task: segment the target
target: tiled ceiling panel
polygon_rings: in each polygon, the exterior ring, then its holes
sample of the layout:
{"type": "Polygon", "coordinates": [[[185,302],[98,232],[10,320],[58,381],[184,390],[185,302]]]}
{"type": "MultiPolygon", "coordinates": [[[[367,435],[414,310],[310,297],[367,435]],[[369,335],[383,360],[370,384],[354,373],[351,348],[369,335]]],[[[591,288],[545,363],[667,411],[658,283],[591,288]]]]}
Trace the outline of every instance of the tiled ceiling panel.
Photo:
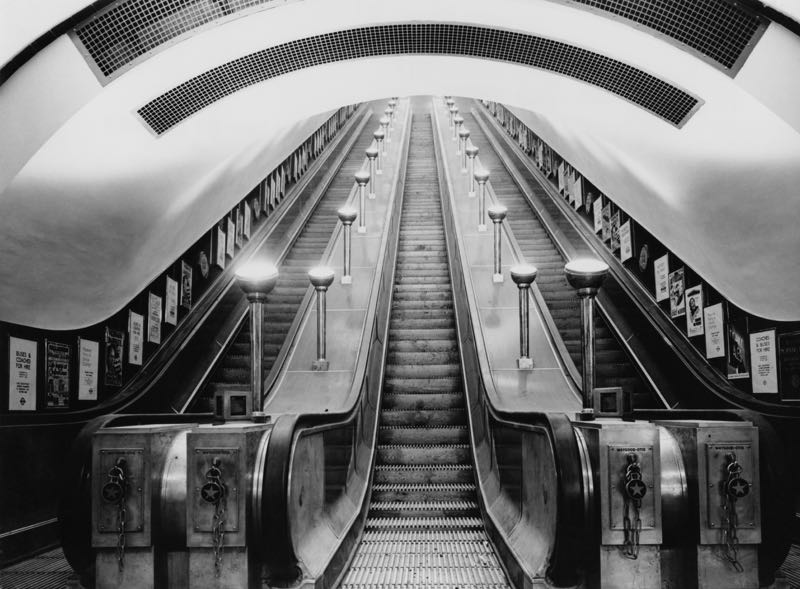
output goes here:
{"type": "Polygon", "coordinates": [[[641,107],[676,126],[681,126],[699,104],[699,100],[687,92],[637,68],[594,52],[558,41],[510,31],[463,25],[428,23],[389,25],[351,29],[296,40],[250,54],[214,68],[186,81],[149,102],[138,110],[141,117],[157,134],[161,134],[205,107],[248,86],[300,69],[340,61],[387,55],[448,55],[474,57],[513,63],[541,69],[573,78],[609,91],[641,107]]]}

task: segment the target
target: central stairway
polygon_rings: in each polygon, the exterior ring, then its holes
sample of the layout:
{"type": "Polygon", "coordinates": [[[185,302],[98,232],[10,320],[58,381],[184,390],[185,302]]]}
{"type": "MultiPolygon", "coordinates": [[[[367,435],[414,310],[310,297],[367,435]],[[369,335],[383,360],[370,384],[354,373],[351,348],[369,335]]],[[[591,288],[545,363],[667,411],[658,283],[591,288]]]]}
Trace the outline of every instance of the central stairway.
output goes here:
{"type": "Polygon", "coordinates": [[[390,325],[383,400],[371,500],[364,535],[341,586],[346,589],[443,588],[509,588],[509,584],[485,532],[478,505],[470,449],[459,354],[430,115],[413,116],[390,325]]]}

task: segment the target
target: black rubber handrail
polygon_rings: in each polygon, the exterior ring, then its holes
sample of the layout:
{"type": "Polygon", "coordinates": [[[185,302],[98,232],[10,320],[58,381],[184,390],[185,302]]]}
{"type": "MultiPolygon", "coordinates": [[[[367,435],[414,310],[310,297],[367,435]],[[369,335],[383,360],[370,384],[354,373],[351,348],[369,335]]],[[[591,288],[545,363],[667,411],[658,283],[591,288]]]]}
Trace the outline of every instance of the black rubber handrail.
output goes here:
{"type": "MultiPolygon", "coordinates": [[[[402,206],[407,161],[410,144],[411,116],[406,117],[406,129],[398,170],[398,178],[394,187],[395,194],[385,240],[382,245],[383,257],[373,284],[377,284],[377,289],[371,296],[365,325],[371,325],[367,338],[363,339],[354,373],[353,388],[358,388],[358,395],[350,395],[350,405],[337,411],[278,415],[271,433],[261,491],[262,498],[261,517],[255,534],[263,538],[260,551],[270,576],[270,582],[278,586],[288,585],[295,581],[300,571],[292,534],[290,517],[289,478],[292,461],[297,443],[301,437],[327,431],[352,427],[362,414],[365,404],[370,405],[370,391],[376,387],[380,396],[390,307],[391,287],[394,281],[397,240],[399,233],[399,213],[402,206]],[[377,363],[377,375],[372,375],[377,363]],[[381,353],[379,357],[374,356],[376,350],[381,353]]],[[[364,506],[369,499],[368,487],[363,494],[364,506]]],[[[380,398],[370,410],[377,411],[380,405],[380,398]]],[[[283,367],[276,367],[276,376],[283,367]]]]}
{"type": "Polygon", "coordinates": [[[591,515],[588,509],[587,497],[589,492],[584,483],[583,465],[579,444],[567,415],[555,412],[510,412],[499,410],[493,404],[497,397],[490,379],[485,378],[488,373],[487,354],[482,338],[476,337],[474,330],[477,312],[467,294],[464,270],[449,192],[450,188],[445,170],[445,165],[438,133],[433,132],[440,186],[445,196],[442,200],[451,283],[453,287],[454,307],[459,338],[465,387],[478,393],[472,400],[468,391],[468,412],[472,421],[473,408],[486,410],[493,423],[500,426],[523,430],[544,429],[552,444],[556,469],[558,515],[554,544],[546,574],[550,582],[557,586],[568,586],[578,584],[588,566],[587,556],[591,553],[591,515]]]}

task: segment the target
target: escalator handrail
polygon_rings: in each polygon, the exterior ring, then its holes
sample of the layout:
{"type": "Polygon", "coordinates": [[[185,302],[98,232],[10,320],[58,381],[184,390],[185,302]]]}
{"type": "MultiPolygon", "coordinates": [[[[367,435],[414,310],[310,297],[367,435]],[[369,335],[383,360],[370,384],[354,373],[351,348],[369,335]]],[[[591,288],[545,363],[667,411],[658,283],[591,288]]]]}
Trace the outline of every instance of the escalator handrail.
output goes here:
{"type": "MultiPolygon", "coordinates": [[[[299,440],[305,436],[352,426],[362,411],[364,403],[369,403],[369,391],[371,387],[382,388],[385,352],[389,322],[391,287],[394,281],[400,211],[402,204],[411,131],[410,105],[407,110],[397,178],[392,190],[392,205],[387,209],[385,233],[381,243],[377,259],[384,262],[377,264],[370,295],[366,320],[347,405],[335,411],[282,414],[277,417],[270,439],[263,482],[262,521],[255,523],[261,528],[257,533],[264,538],[262,554],[268,569],[283,582],[293,581],[299,571],[299,564],[291,527],[290,512],[290,476],[292,460],[299,440]],[[369,380],[369,363],[373,346],[381,345],[380,374],[374,383],[369,380]],[[380,302],[380,294],[387,291],[389,299],[380,302]]],[[[368,499],[368,489],[365,485],[362,494],[362,503],[368,499]]],[[[377,411],[380,406],[379,400],[370,410],[377,411]]],[[[375,447],[373,439],[373,458],[375,447]]]]}
{"type": "Polygon", "coordinates": [[[664,314],[641,284],[633,278],[619,260],[604,247],[599,247],[596,243],[596,238],[583,223],[577,222],[562,200],[556,197],[551,184],[520,150],[504,133],[499,133],[504,139],[506,143],[531,174],[538,179],[550,197],[564,213],[566,219],[598,257],[608,264],[614,277],[642,314],[663,337],[692,375],[708,390],[721,400],[735,408],[756,411],[772,418],[793,418],[800,417],[800,406],[776,403],[755,398],[744,393],[729,383],[708,364],[698,351],[664,314]]]}
{"type": "MultiPolygon", "coordinates": [[[[498,396],[493,383],[476,302],[468,293],[467,274],[463,269],[469,267],[461,242],[460,232],[454,221],[453,213],[451,184],[445,165],[438,130],[438,116],[434,105],[434,139],[440,188],[443,192],[443,212],[446,240],[448,245],[449,269],[453,292],[457,329],[459,334],[461,361],[464,372],[465,387],[469,388],[467,374],[471,366],[477,364],[477,383],[479,396],[493,421],[502,426],[529,431],[546,431],[552,445],[556,467],[556,477],[558,488],[556,537],[547,572],[548,578],[558,586],[574,584],[586,566],[586,559],[590,552],[590,518],[587,510],[586,493],[580,449],[569,418],[564,413],[528,412],[510,412],[497,409],[496,404],[498,396]],[[474,362],[465,362],[465,350],[471,341],[474,362]]],[[[472,404],[468,399],[467,408],[472,421],[472,404]]]]}
{"type": "MultiPolygon", "coordinates": [[[[627,322],[610,299],[606,295],[605,291],[601,289],[595,300],[595,306],[614,338],[625,351],[638,373],[654,395],[659,399],[664,407],[669,407],[673,404],[668,399],[674,396],[658,365],[645,359],[640,352],[632,347],[624,333],[623,326],[628,327],[627,322]]],[[[502,163],[525,199],[547,231],[556,248],[564,259],[570,260],[579,256],[573,244],[568,240],[547,211],[538,206],[525,181],[521,178],[516,166],[505,157],[501,146],[497,145],[497,140],[493,137],[481,115],[473,107],[471,111],[502,163]]],[[[569,368],[569,375],[578,387],[582,390],[582,378],[563,344],[558,349],[561,362],[569,368]]],[[[555,331],[553,337],[561,341],[558,330],[544,304],[543,313],[550,329],[555,331]]],[[[495,126],[490,117],[485,117],[495,126]]]]}
{"type": "MultiPolygon", "coordinates": [[[[289,191],[280,204],[266,220],[258,235],[249,240],[240,251],[238,262],[228,264],[221,274],[192,307],[187,316],[176,328],[153,355],[145,363],[133,379],[114,395],[90,408],[52,413],[11,413],[0,416],[0,427],[10,425],[48,425],[85,422],[104,414],[121,412],[131,407],[156,388],[159,381],[198,330],[214,311],[224,295],[237,284],[233,271],[245,260],[262,247],[277,224],[282,220],[287,212],[345,137],[349,136],[355,125],[363,125],[368,115],[368,105],[362,104],[309,167],[307,171],[289,191]]],[[[241,323],[241,318],[233,326],[234,335],[241,323]]]]}

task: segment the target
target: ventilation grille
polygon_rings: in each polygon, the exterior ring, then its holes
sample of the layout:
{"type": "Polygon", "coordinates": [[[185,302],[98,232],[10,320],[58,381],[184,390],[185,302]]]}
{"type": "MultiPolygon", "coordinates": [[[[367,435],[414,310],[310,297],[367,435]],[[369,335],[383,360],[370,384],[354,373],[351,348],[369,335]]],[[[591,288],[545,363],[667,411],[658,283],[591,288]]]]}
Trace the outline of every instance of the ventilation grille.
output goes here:
{"type": "Polygon", "coordinates": [[[75,29],[76,35],[103,74],[108,76],[118,69],[158,46],[193,29],[252,7],[268,3],[272,0],[129,0],[115,4],[113,8],[96,15],[75,29]]]}
{"type": "Polygon", "coordinates": [[[189,80],[156,98],[137,111],[156,133],[160,134],[212,103],[239,90],[274,77],[308,67],[345,60],[384,55],[458,55],[497,60],[539,68],[571,77],[607,90],[640,106],[679,127],[698,104],[695,97],[647,73],[626,64],[586,50],[560,42],[524,34],[485,28],[445,24],[415,24],[382,26],[353,29],[297,40],[260,51],[221,65],[189,80]]]}
{"type": "Polygon", "coordinates": [[[657,31],[687,45],[717,62],[727,69],[733,68],[755,34],[764,23],[758,16],[727,0],[569,0],[570,2],[611,13],[657,31]]]}

